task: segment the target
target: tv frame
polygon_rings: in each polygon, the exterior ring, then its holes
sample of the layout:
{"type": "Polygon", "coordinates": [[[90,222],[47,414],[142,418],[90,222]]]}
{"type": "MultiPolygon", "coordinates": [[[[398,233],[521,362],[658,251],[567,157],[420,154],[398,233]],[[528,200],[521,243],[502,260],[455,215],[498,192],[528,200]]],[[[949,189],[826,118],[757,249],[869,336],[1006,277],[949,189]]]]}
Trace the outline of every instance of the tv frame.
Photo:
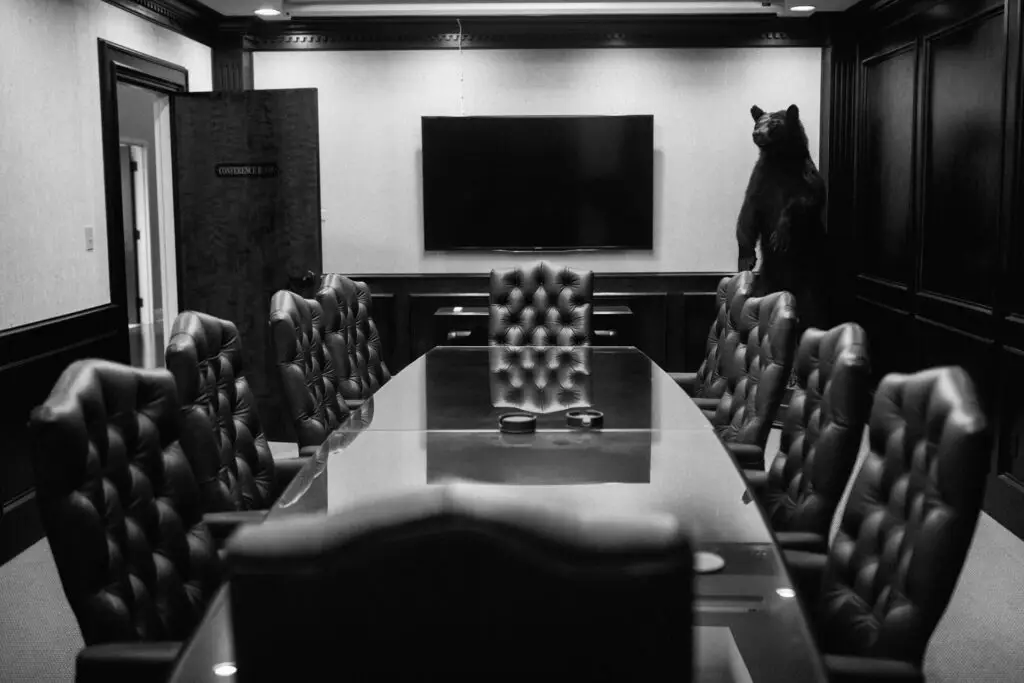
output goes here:
{"type": "Polygon", "coordinates": [[[654,252],[655,215],[654,196],[655,168],[654,127],[654,114],[596,115],[569,115],[495,115],[463,116],[421,115],[421,195],[423,202],[422,220],[423,225],[424,253],[439,254],[457,252],[505,253],[571,253],[594,252],[654,252]],[[426,175],[423,171],[424,158],[422,154],[423,144],[423,128],[427,120],[446,119],[464,119],[605,119],[609,118],[622,119],[649,119],[651,124],[651,198],[652,204],[650,238],[649,246],[620,245],[582,246],[548,246],[527,248],[521,247],[464,246],[440,248],[431,248],[427,246],[426,221],[426,194],[424,184],[426,175]]]}

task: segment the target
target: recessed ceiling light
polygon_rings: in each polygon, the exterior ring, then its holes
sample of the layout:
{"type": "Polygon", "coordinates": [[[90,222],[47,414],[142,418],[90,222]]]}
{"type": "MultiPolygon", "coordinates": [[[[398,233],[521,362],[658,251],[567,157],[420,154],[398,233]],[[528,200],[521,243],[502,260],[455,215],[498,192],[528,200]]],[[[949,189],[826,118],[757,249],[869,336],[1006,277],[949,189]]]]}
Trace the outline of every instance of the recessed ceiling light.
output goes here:
{"type": "Polygon", "coordinates": [[[254,13],[259,16],[268,17],[272,17],[280,15],[280,11],[276,9],[272,8],[261,8],[255,10],[254,13]]]}
{"type": "Polygon", "coordinates": [[[213,670],[216,676],[225,677],[233,676],[237,672],[237,668],[233,662],[223,662],[214,666],[213,670]]]}
{"type": "Polygon", "coordinates": [[[780,588],[775,591],[780,597],[785,598],[794,598],[796,595],[795,591],[791,588],[780,588]]]}
{"type": "Polygon", "coordinates": [[[813,5],[795,5],[790,8],[791,11],[798,12],[810,12],[815,10],[817,8],[813,5]]]}

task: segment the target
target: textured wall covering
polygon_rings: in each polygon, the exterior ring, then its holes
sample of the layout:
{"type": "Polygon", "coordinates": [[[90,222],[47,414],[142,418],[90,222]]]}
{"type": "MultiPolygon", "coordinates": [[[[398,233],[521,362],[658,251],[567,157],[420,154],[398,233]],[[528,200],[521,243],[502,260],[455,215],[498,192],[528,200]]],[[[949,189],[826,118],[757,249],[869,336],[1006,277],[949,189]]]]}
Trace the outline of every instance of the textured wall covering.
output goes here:
{"type": "Polygon", "coordinates": [[[109,303],[99,92],[98,37],[188,68],[191,90],[210,90],[211,65],[209,48],[98,0],[4,0],[0,34],[0,330],[109,303]],[[84,226],[94,226],[95,251],[85,250],[84,226]]]}
{"type": "Polygon", "coordinates": [[[423,254],[420,121],[422,115],[459,115],[459,69],[463,68],[466,115],[605,114],[653,114],[655,118],[655,248],[653,252],[566,255],[564,264],[604,272],[732,271],[736,264],[735,222],[757,151],[751,140],[750,106],[755,103],[770,111],[798,102],[813,151],[818,149],[821,72],[820,48],[746,48],[734,49],[466,50],[390,51],[260,52],[253,54],[256,88],[315,87],[319,88],[322,204],[327,213],[323,239],[324,270],[346,273],[482,272],[536,260],[529,256],[481,254],[423,254]]]}

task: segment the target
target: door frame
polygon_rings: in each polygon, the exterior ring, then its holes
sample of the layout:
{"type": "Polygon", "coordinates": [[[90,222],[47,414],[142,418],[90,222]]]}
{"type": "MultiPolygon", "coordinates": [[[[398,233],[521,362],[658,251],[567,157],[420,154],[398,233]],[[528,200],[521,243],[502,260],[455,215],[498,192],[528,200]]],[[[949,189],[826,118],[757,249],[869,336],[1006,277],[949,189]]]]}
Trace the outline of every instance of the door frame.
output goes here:
{"type": "MultiPolygon", "coordinates": [[[[125,363],[130,363],[130,350],[127,305],[127,278],[123,238],[124,232],[120,175],[120,143],[117,100],[117,83],[124,83],[141,87],[168,95],[172,95],[189,91],[188,71],[184,67],[135,51],[102,39],[98,40],[101,116],[108,268],[111,303],[119,309],[118,347],[112,355],[125,363]]],[[[177,312],[164,311],[165,319],[177,312]]],[[[175,224],[162,229],[176,230],[175,224]]],[[[173,150],[173,126],[171,132],[173,150]]],[[[171,157],[172,173],[174,161],[171,157]]]]}

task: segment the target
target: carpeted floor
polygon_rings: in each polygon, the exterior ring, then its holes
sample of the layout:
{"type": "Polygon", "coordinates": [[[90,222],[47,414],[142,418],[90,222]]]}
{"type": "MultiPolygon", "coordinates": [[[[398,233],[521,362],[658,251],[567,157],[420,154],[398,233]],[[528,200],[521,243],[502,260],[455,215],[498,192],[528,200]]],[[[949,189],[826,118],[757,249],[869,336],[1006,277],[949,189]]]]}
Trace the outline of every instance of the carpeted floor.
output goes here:
{"type": "MultiPolygon", "coordinates": [[[[929,645],[924,667],[929,683],[1011,682],[1024,680],[1024,580],[1024,544],[987,515],[982,515],[957,590],[929,645]]],[[[68,683],[74,680],[74,659],[82,644],[81,635],[63,593],[47,541],[40,541],[0,569],[0,683],[42,682],[68,683]]]]}

